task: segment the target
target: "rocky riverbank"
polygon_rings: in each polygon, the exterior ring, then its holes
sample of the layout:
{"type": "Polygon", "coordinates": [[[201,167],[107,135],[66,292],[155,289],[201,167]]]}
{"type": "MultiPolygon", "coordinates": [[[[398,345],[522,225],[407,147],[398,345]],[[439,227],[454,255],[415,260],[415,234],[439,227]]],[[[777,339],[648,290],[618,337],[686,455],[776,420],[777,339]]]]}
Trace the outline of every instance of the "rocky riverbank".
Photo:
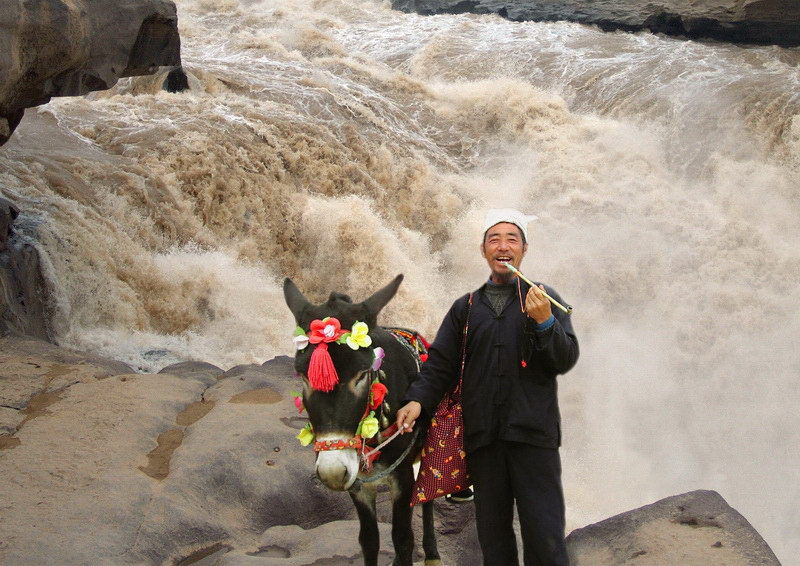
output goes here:
{"type": "Polygon", "coordinates": [[[393,7],[402,10],[428,14],[460,13],[497,14],[515,21],[554,21],[563,20],[595,25],[605,30],[647,31],[697,39],[713,39],[738,43],[771,44],[787,47],[800,45],[800,3],[793,0],[668,0],[656,3],[645,0],[622,1],[618,0],[589,1],[578,0],[392,0],[393,7]]]}
{"type": "MultiPolygon", "coordinates": [[[[188,564],[204,558],[207,565],[343,565],[360,563],[356,519],[348,495],[326,489],[313,477],[313,451],[301,447],[294,437],[304,421],[292,404],[291,391],[298,386],[289,357],[277,358],[260,365],[244,365],[225,370],[202,362],[185,362],[167,367],[157,374],[135,374],[123,363],[80,352],[69,351],[36,339],[10,334],[0,338],[0,491],[0,564],[188,564]]],[[[693,492],[662,501],[573,532],[567,542],[575,565],[672,564],[779,565],[768,546],[747,521],[714,492],[693,492]]],[[[480,563],[472,506],[436,502],[436,524],[444,565],[472,566],[480,563]]],[[[391,563],[388,493],[384,492],[378,504],[383,544],[382,565],[391,563]]],[[[414,526],[421,532],[420,516],[414,526]]]]}

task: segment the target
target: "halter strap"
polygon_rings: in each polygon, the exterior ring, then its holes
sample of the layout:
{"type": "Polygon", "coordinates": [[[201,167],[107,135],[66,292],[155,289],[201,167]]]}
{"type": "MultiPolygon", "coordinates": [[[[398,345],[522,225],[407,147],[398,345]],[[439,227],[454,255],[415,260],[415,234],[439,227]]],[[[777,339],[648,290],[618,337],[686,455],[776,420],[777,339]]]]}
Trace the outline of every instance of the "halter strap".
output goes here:
{"type": "Polygon", "coordinates": [[[360,450],[363,445],[363,440],[359,435],[352,438],[345,440],[346,439],[328,440],[316,441],[314,444],[314,451],[317,452],[350,449],[360,450]]]}

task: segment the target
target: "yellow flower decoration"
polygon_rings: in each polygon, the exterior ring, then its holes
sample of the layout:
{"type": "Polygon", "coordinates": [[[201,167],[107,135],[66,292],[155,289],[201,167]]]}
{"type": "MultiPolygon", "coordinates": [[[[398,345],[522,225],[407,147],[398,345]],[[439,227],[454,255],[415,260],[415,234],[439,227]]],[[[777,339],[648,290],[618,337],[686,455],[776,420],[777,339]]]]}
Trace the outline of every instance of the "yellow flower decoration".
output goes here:
{"type": "Polygon", "coordinates": [[[368,334],[369,330],[367,324],[363,322],[356,322],[353,326],[350,334],[346,339],[346,343],[351,349],[356,350],[360,347],[369,347],[372,343],[372,339],[368,334]]]}
{"type": "Polygon", "coordinates": [[[377,434],[379,430],[379,426],[378,419],[374,417],[374,412],[370,412],[369,416],[365,417],[361,422],[359,427],[358,434],[363,438],[371,438],[377,434]]]}
{"type": "Polygon", "coordinates": [[[310,423],[307,423],[305,427],[295,436],[300,442],[302,446],[307,446],[311,444],[314,440],[314,434],[310,423]]]}

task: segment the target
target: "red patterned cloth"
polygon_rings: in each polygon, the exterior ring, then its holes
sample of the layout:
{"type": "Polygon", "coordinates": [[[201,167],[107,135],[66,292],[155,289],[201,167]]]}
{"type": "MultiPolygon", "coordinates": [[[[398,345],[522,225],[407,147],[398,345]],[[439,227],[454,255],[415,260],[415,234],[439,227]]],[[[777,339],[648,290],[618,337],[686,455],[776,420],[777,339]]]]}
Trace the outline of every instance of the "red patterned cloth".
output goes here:
{"type": "Polygon", "coordinates": [[[420,455],[420,467],[412,495],[411,505],[427,502],[442,496],[466,489],[470,484],[463,445],[463,418],[459,387],[453,392],[447,395],[438,406],[428,431],[425,444],[420,455]]]}

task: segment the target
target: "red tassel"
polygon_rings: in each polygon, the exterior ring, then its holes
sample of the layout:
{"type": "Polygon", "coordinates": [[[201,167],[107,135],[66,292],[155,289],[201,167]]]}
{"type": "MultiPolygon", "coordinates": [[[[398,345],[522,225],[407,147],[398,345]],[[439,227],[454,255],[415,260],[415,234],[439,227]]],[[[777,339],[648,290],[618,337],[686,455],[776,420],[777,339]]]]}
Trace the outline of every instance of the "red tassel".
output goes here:
{"type": "Polygon", "coordinates": [[[313,389],[324,392],[329,392],[338,384],[339,378],[329,352],[327,343],[321,342],[317,346],[312,354],[310,361],[308,370],[309,384],[313,389]]]}

